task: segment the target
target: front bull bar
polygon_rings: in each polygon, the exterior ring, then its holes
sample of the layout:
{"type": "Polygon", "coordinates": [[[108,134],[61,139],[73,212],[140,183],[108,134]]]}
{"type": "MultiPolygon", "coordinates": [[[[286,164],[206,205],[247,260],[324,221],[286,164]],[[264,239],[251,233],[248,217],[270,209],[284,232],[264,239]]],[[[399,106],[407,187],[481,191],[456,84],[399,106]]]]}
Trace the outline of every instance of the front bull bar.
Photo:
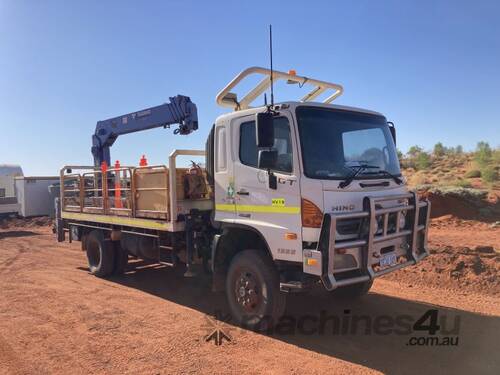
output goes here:
{"type": "Polygon", "coordinates": [[[324,214],[317,251],[321,257],[321,280],[327,290],[332,290],[338,287],[368,281],[385,274],[417,263],[428,255],[427,244],[427,235],[430,216],[430,201],[419,201],[417,194],[413,192],[407,194],[378,197],[369,197],[365,199],[367,203],[364,211],[355,213],[335,214],[324,214]],[[373,246],[402,237],[407,237],[409,245],[406,252],[406,261],[378,271],[373,270],[373,246]],[[361,275],[337,280],[334,275],[334,254],[337,249],[360,248],[362,257],[361,271],[361,275]],[[337,241],[337,222],[347,219],[363,219],[368,221],[368,233],[361,239],[342,241],[337,241]],[[381,202],[394,201],[400,201],[407,200],[409,204],[386,208],[379,208],[381,202]],[[395,231],[388,233],[389,215],[396,213],[395,231]],[[411,222],[400,229],[400,216],[404,211],[411,222]],[[382,233],[380,233],[375,222],[379,216],[383,221],[382,233]],[[419,233],[423,233],[423,239],[419,241],[419,233]],[[413,211],[413,215],[408,214],[413,211]]]}

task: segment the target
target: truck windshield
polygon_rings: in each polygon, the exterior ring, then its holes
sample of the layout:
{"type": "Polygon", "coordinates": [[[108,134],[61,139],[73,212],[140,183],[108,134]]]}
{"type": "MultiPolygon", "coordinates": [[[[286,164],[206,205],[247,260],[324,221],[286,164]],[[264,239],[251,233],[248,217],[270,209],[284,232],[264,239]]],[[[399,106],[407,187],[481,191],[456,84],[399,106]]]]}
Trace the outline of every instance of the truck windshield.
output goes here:
{"type": "Polygon", "coordinates": [[[342,110],[300,106],[296,111],[303,158],[304,172],[307,177],[319,179],[344,179],[350,176],[356,168],[362,165],[370,165],[376,168],[366,168],[357,175],[356,179],[377,178],[387,178],[387,172],[396,176],[401,175],[395,147],[386,119],[382,116],[342,110]]]}

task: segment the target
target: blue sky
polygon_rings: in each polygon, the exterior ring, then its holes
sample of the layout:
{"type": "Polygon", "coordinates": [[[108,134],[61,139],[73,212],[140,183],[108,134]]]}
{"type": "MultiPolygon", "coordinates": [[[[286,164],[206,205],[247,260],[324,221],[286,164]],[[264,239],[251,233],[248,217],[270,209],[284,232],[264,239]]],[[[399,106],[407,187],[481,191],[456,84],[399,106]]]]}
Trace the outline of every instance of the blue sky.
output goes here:
{"type": "MultiPolygon", "coordinates": [[[[273,23],[275,68],[281,70],[296,69],[298,73],[340,83],[345,87],[345,93],[336,103],[362,107],[382,112],[397,125],[399,148],[405,151],[415,143],[430,149],[438,140],[449,146],[460,144],[471,150],[479,140],[486,140],[493,146],[500,146],[500,3],[496,1],[328,1],[320,2],[288,1],[284,2],[260,1],[42,1],[0,0],[0,163],[19,163],[27,175],[56,174],[63,164],[91,164],[91,136],[97,121],[162,103],[175,94],[189,95],[198,107],[201,130],[187,137],[173,136],[171,131],[158,129],[119,138],[112,150],[112,158],[127,164],[136,164],[144,152],[151,163],[165,163],[172,148],[203,148],[207,133],[216,116],[227,111],[214,103],[215,94],[237,73],[248,66],[268,64],[267,25],[273,23]]],[[[292,99],[281,95],[277,88],[276,101],[292,99]]]]}

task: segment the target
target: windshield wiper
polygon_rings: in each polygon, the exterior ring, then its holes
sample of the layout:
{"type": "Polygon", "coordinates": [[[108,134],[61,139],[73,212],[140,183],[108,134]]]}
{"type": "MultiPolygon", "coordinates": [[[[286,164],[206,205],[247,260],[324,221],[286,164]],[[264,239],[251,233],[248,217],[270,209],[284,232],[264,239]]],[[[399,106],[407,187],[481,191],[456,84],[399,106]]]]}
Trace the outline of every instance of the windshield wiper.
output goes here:
{"type": "Polygon", "coordinates": [[[399,185],[403,184],[403,180],[387,171],[382,169],[379,170],[374,172],[365,173],[368,174],[381,174],[387,177],[391,178],[399,185]]]}
{"type": "Polygon", "coordinates": [[[338,187],[343,189],[344,188],[350,185],[353,180],[363,171],[367,169],[379,168],[378,166],[374,166],[366,164],[362,164],[358,166],[351,166],[345,167],[351,169],[352,173],[344,180],[339,183],[338,187]]]}

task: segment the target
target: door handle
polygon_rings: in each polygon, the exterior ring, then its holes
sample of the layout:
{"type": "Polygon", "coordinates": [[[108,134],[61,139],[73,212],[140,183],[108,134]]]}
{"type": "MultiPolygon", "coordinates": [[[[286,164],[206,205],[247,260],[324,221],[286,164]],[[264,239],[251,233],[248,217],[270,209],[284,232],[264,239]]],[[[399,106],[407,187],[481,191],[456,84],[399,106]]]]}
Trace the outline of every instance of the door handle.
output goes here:
{"type": "Polygon", "coordinates": [[[247,191],[241,190],[236,193],[238,195],[243,195],[248,196],[250,193],[247,191]]]}

